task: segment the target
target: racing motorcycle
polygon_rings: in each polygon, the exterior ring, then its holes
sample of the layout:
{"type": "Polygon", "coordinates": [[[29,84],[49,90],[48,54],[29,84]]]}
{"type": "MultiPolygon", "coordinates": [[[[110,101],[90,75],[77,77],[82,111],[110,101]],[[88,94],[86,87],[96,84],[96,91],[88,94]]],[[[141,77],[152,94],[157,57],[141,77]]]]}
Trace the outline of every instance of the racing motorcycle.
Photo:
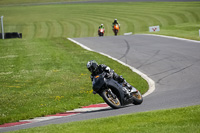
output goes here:
{"type": "Polygon", "coordinates": [[[119,25],[117,24],[115,24],[113,30],[113,31],[115,35],[116,36],[117,36],[119,29],[119,25]]]}
{"type": "Polygon", "coordinates": [[[98,35],[101,37],[102,36],[104,36],[104,29],[102,28],[101,27],[98,31],[98,35]]]}
{"type": "Polygon", "coordinates": [[[103,72],[102,74],[97,75],[93,77],[93,90],[94,92],[99,94],[108,105],[114,109],[117,109],[124,106],[128,104],[133,104],[138,105],[142,103],[143,102],[143,98],[141,94],[136,88],[132,87],[132,89],[129,93],[131,94],[129,95],[128,96],[125,92],[130,89],[128,89],[127,86],[124,86],[116,81],[112,78],[111,77],[113,76],[107,76],[107,73],[103,72]]]}

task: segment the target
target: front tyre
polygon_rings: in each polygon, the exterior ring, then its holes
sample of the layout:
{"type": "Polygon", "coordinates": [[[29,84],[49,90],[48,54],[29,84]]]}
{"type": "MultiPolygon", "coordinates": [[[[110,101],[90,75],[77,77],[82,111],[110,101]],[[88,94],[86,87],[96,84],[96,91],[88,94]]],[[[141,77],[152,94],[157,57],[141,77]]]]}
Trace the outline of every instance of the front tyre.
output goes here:
{"type": "Polygon", "coordinates": [[[139,105],[143,102],[143,98],[140,92],[138,91],[136,92],[134,92],[133,95],[133,104],[135,105],[139,105]]]}
{"type": "Polygon", "coordinates": [[[114,30],[115,36],[117,36],[118,32],[118,30],[114,30]]]}
{"type": "Polygon", "coordinates": [[[101,32],[100,31],[99,36],[103,36],[103,33],[101,32]]]}
{"type": "Polygon", "coordinates": [[[114,109],[117,109],[121,107],[121,104],[119,98],[118,99],[117,95],[114,94],[111,89],[107,89],[103,91],[100,93],[100,95],[108,105],[114,109]]]}

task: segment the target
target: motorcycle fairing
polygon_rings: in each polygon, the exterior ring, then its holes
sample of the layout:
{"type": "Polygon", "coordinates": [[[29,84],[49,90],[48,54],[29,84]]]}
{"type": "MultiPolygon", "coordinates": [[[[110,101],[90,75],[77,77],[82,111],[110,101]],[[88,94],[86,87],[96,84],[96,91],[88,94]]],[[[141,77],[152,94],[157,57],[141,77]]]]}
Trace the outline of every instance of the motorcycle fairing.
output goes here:
{"type": "Polygon", "coordinates": [[[96,93],[97,92],[101,89],[104,84],[104,79],[103,75],[97,75],[99,76],[95,76],[93,79],[93,89],[96,93]]]}
{"type": "Polygon", "coordinates": [[[124,92],[122,91],[122,87],[118,82],[113,79],[108,79],[106,82],[107,87],[110,88],[114,93],[115,91],[115,94],[119,95],[120,99],[119,99],[122,105],[124,105],[124,99],[123,101],[124,97],[124,92]]]}

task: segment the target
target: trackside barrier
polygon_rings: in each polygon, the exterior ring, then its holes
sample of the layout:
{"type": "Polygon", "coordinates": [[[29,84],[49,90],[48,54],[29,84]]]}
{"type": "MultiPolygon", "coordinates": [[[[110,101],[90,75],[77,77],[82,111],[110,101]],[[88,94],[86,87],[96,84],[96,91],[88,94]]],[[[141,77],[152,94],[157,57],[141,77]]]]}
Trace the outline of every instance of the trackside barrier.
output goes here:
{"type": "Polygon", "coordinates": [[[18,38],[22,38],[22,33],[15,32],[12,32],[8,33],[4,33],[4,38],[1,37],[2,36],[2,32],[1,34],[0,32],[0,39],[5,39],[18,38]]]}

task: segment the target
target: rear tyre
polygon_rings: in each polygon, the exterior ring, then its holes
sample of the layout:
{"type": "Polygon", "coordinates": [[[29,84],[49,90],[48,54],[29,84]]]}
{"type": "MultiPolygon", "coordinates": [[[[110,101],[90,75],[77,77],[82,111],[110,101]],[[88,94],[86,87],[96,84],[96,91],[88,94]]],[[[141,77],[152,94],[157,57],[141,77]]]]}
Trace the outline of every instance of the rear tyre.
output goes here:
{"type": "Polygon", "coordinates": [[[119,98],[118,99],[117,95],[114,94],[111,89],[107,89],[103,91],[103,93],[102,91],[100,95],[108,105],[114,109],[117,109],[121,107],[121,104],[119,98]]]}
{"type": "Polygon", "coordinates": [[[133,104],[135,105],[139,105],[143,102],[143,98],[140,92],[139,91],[134,93],[133,94],[133,104]]]}

